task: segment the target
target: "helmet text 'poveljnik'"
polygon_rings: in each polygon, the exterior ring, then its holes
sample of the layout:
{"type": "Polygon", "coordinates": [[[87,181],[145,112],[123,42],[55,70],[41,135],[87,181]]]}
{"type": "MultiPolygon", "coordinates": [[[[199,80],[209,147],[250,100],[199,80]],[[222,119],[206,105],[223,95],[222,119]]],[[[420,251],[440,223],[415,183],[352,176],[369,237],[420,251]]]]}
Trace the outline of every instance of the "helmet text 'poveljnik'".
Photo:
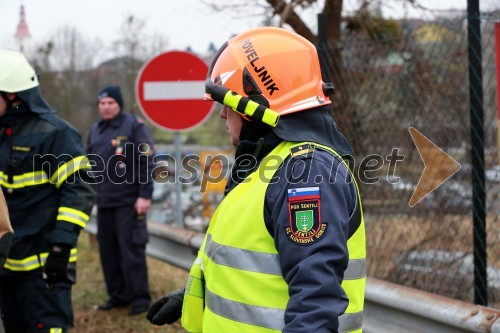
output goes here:
{"type": "Polygon", "coordinates": [[[242,48],[244,49],[250,64],[255,72],[260,77],[261,81],[269,92],[270,95],[273,95],[274,91],[280,90],[276,84],[271,76],[268,72],[264,65],[259,67],[254,63],[260,58],[256,52],[250,39],[246,39],[242,44],[242,48]]]}

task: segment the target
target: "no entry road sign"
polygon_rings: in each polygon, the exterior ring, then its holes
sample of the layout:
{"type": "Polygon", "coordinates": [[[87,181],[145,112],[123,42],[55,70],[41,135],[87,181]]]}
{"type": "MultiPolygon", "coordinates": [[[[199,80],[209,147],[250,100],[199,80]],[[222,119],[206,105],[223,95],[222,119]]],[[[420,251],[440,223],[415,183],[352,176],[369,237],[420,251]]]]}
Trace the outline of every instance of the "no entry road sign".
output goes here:
{"type": "Polygon", "coordinates": [[[208,117],[213,106],[213,102],[203,100],[205,79],[208,71],[208,66],[203,60],[191,53],[178,51],[171,51],[157,56],[148,61],[141,69],[136,80],[136,98],[142,112],[153,124],[164,129],[172,131],[182,131],[191,129],[203,123],[208,117]]]}

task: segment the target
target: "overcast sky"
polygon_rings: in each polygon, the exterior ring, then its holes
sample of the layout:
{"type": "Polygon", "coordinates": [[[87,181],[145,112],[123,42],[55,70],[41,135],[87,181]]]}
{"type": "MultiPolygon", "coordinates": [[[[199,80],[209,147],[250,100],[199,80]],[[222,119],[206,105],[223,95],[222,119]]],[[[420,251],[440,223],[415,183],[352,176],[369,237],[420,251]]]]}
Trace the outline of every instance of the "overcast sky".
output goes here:
{"type": "MultiPolygon", "coordinates": [[[[241,10],[232,13],[225,11],[221,13],[215,12],[198,0],[32,0],[0,0],[1,25],[0,48],[14,48],[13,38],[19,19],[19,5],[24,4],[26,11],[26,18],[34,44],[47,40],[59,28],[65,25],[73,26],[85,36],[91,39],[98,38],[108,43],[118,39],[120,26],[126,17],[132,14],[137,18],[146,20],[146,32],[165,35],[170,49],[185,50],[188,45],[196,52],[205,52],[212,41],[217,48],[232,35],[260,24],[261,18],[255,16],[253,11],[246,13],[241,10]]],[[[419,0],[419,3],[436,10],[453,8],[465,10],[467,0],[419,0]]],[[[397,1],[383,1],[394,4],[392,11],[387,10],[388,15],[401,17],[405,14],[414,17],[429,16],[418,11],[405,9],[400,5],[396,5],[397,1]]],[[[357,0],[345,0],[344,9],[353,8],[357,0]]],[[[492,1],[482,0],[482,11],[484,6],[492,1]]],[[[231,2],[226,0],[217,2],[222,4],[231,2]]],[[[311,13],[311,20],[315,21],[315,14],[311,13]]]]}

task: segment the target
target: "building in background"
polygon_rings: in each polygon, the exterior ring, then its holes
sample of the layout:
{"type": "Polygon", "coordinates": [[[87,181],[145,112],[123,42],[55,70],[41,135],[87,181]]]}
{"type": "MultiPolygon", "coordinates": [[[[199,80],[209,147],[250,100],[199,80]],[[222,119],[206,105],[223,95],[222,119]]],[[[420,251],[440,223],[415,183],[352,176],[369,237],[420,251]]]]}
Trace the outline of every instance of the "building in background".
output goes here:
{"type": "Polygon", "coordinates": [[[32,41],[28,26],[26,22],[26,17],[25,12],[24,5],[20,5],[20,18],[17,27],[15,35],[14,35],[16,43],[16,50],[24,54],[28,59],[32,59],[32,41]]]}

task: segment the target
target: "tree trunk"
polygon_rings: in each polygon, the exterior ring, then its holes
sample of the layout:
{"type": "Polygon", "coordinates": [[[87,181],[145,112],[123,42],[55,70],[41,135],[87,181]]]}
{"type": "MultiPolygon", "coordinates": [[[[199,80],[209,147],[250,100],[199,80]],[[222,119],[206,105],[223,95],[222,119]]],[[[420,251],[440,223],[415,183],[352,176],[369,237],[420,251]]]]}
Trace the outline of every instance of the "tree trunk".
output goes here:
{"type": "Polygon", "coordinates": [[[343,0],[326,0],[324,6],[324,12],[328,19],[327,24],[327,37],[329,42],[338,43],[341,39],[341,20],[342,16],[343,0]]]}

